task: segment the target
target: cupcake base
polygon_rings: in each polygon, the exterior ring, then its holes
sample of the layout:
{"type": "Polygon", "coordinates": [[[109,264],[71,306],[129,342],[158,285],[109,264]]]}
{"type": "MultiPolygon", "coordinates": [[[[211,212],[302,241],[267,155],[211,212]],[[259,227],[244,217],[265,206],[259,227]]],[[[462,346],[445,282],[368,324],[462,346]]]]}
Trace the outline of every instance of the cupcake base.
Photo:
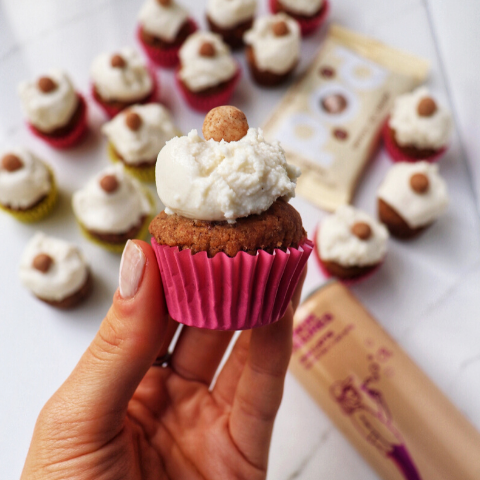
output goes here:
{"type": "Polygon", "coordinates": [[[418,236],[431,225],[431,224],[415,228],[410,227],[400,214],[397,213],[392,207],[382,200],[378,198],[378,215],[381,222],[387,227],[389,231],[394,237],[405,240],[412,239],[418,236]]]}
{"type": "Polygon", "coordinates": [[[209,28],[212,32],[218,34],[222,37],[224,42],[230,46],[234,50],[241,49],[244,45],[243,37],[246,32],[252,28],[253,22],[253,18],[245,21],[231,28],[226,28],[222,27],[217,24],[207,15],[206,17],[209,28]]]}
{"type": "Polygon", "coordinates": [[[129,174],[143,182],[155,182],[155,174],[156,158],[150,162],[144,162],[137,165],[133,165],[129,164],[120,156],[111,143],[108,143],[108,154],[110,159],[115,163],[121,162],[124,166],[124,168],[129,174]]]}
{"type": "Polygon", "coordinates": [[[249,67],[250,72],[252,77],[257,84],[261,86],[268,87],[275,87],[283,84],[290,79],[297,64],[296,62],[287,72],[282,74],[278,74],[266,70],[262,70],[258,68],[255,57],[254,50],[252,46],[247,46],[246,51],[246,56],[249,67]]]}

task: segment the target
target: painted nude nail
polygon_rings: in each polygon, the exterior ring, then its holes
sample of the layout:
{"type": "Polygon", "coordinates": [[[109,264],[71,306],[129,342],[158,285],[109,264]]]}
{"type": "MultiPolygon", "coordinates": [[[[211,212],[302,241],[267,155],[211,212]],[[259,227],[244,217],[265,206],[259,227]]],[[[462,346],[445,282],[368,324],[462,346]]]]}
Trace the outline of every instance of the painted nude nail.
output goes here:
{"type": "Polygon", "coordinates": [[[145,270],[146,258],[141,248],[136,245],[133,241],[129,240],[126,245],[121,260],[119,276],[119,285],[120,295],[125,299],[133,298],[137,292],[145,270]]]}

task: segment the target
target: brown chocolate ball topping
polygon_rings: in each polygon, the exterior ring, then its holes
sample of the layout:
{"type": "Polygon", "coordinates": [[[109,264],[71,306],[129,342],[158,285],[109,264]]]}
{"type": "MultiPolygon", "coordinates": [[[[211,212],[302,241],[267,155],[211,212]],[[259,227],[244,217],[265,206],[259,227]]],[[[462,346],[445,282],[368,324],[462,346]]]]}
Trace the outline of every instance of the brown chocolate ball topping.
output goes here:
{"type": "Polygon", "coordinates": [[[2,159],[1,163],[1,167],[7,171],[10,172],[14,172],[22,168],[23,167],[23,163],[21,159],[17,156],[13,154],[6,154],[2,159]]]}
{"type": "Polygon", "coordinates": [[[49,255],[41,253],[37,255],[34,259],[32,264],[33,268],[43,273],[47,273],[51,267],[54,261],[49,255]]]}
{"type": "Polygon", "coordinates": [[[121,55],[117,54],[116,54],[111,57],[111,66],[115,68],[124,68],[126,65],[126,63],[124,59],[121,55]]]}
{"type": "Polygon", "coordinates": [[[142,125],[143,122],[141,116],[134,112],[130,112],[126,114],[125,118],[125,122],[127,126],[130,130],[135,131],[139,130],[142,125]]]}
{"type": "Polygon", "coordinates": [[[157,1],[161,6],[168,7],[171,5],[171,0],[157,0],[157,1]]]}
{"type": "Polygon", "coordinates": [[[351,228],[351,233],[360,239],[365,241],[369,239],[372,235],[372,230],[369,224],[368,224],[364,222],[356,222],[351,228]]]}
{"type": "Polygon", "coordinates": [[[44,77],[39,78],[37,84],[38,88],[44,93],[49,93],[55,90],[58,86],[56,82],[52,79],[49,77],[44,76],[44,77]]]}
{"type": "Polygon", "coordinates": [[[289,28],[286,22],[282,20],[273,24],[272,29],[274,34],[279,37],[287,35],[289,32],[289,28]]]}
{"type": "Polygon", "coordinates": [[[429,188],[430,183],[428,178],[425,174],[419,173],[412,175],[410,179],[410,185],[413,191],[419,194],[423,194],[427,192],[429,188]]]}
{"type": "Polygon", "coordinates": [[[419,103],[417,109],[419,115],[423,117],[430,117],[434,115],[437,110],[437,106],[435,101],[433,98],[429,97],[424,97],[419,103]]]}
{"type": "Polygon", "coordinates": [[[210,42],[205,41],[201,46],[199,50],[199,54],[204,57],[214,57],[216,54],[215,46],[210,42]]]}
{"type": "Polygon", "coordinates": [[[101,188],[107,193],[114,193],[119,187],[119,183],[115,175],[105,175],[105,176],[101,178],[100,183],[101,188]]]}
{"type": "Polygon", "coordinates": [[[212,139],[219,142],[223,139],[227,142],[237,141],[241,139],[247,134],[249,127],[245,114],[237,108],[232,106],[223,106],[212,109],[206,116],[202,129],[205,140],[209,140],[212,139]]]}

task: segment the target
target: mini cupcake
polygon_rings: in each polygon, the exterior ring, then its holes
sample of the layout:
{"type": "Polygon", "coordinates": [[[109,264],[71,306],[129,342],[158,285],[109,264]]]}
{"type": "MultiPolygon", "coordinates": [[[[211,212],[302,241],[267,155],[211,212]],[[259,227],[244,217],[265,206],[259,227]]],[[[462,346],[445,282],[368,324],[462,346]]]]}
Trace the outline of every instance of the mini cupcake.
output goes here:
{"type": "Polygon", "coordinates": [[[23,254],[20,265],[20,278],[25,287],[31,291],[37,298],[54,307],[62,309],[72,308],[85,299],[91,291],[92,279],[89,267],[83,255],[77,247],[65,241],[51,237],[39,232],[29,242],[23,254]]]}
{"type": "Polygon", "coordinates": [[[391,168],[379,189],[377,194],[378,200],[378,212],[380,220],[385,224],[393,236],[403,239],[413,238],[423,231],[442,215],[445,211],[449,201],[446,183],[440,176],[438,172],[438,166],[423,161],[414,164],[406,163],[398,163],[391,168]]]}
{"type": "Polygon", "coordinates": [[[373,272],[383,261],[387,252],[388,232],[384,226],[365,213],[350,206],[340,206],[335,213],[329,216],[323,221],[316,234],[316,252],[320,265],[326,276],[334,276],[343,280],[359,279],[373,272]]]}
{"type": "Polygon", "coordinates": [[[208,32],[196,32],[188,38],[180,50],[180,66],[176,77],[178,85],[189,105],[196,110],[206,111],[229,102],[240,76],[240,69],[233,57],[228,46],[224,43],[219,35],[208,32]]]}
{"type": "Polygon", "coordinates": [[[81,95],[75,91],[73,84],[65,72],[61,70],[52,70],[48,74],[33,81],[23,82],[19,85],[19,93],[23,111],[26,117],[30,130],[37,136],[55,148],[68,148],[80,142],[87,129],[87,104],[81,95]]]}
{"type": "Polygon", "coordinates": [[[44,163],[33,154],[24,148],[16,148],[0,154],[0,209],[10,214],[18,220],[25,222],[32,222],[40,220],[51,212],[57,200],[57,189],[53,171],[44,163]]]}
{"type": "Polygon", "coordinates": [[[150,224],[150,231],[161,274],[170,315],[179,322],[201,328],[224,330],[248,329],[274,322],[284,314],[312,248],[312,244],[307,240],[300,215],[287,201],[294,195],[299,170],[286,162],[284,151],[278,143],[267,144],[260,129],[249,128],[244,114],[234,107],[220,107],[208,113],[203,127],[204,141],[194,129],[188,135],[170,140],[159,154],[157,164],[157,187],[159,196],[166,207],[150,224]]]}
{"type": "Polygon", "coordinates": [[[141,9],[139,15],[139,26],[137,31],[137,35],[146,53],[153,62],[163,67],[174,67],[178,62],[178,53],[179,49],[189,35],[195,32],[197,28],[196,24],[188,15],[188,11],[174,0],[146,0],[141,9]]]}
{"type": "Polygon", "coordinates": [[[211,31],[220,35],[227,44],[233,49],[237,49],[243,47],[243,39],[245,32],[252,27],[254,17],[257,6],[257,0],[209,0],[207,4],[207,21],[211,31]]]}
{"type": "Polygon", "coordinates": [[[144,181],[154,182],[155,178],[155,166],[158,153],[168,140],[178,135],[179,131],[175,125],[169,111],[162,105],[153,103],[146,105],[136,105],[122,112],[102,127],[102,131],[107,137],[109,141],[109,153],[112,160],[123,163],[127,172],[144,181]]]}
{"type": "Polygon", "coordinates": [[[246,55],[252,77],[260,85],[269,87],[284,83],[290,77],[298,62],[300,55],[300,29],[297,22],[283,13],[257,18],[252,29],[245,34],[245,42],[247,46],[246,55]]]}
{"type": "Polygon", "coordinates": [[[154,73],[150,71],[141,56],[133,48],[125,47],[118,53],[113,54],[105,53],[98,56],[94,61],[91,68],[92,86],[92,93],[94,98],[104,111],[111,118],[124,109],[138,103],[142,104],[155,101],[157,94],[157,81],[154,73]]]}
{"type": "Polygon", "coordinates": [[[425,87],[421,87],[411,93],[400,96],[396,99],[391,115],[384,128],[384,139],[387,151],[394,161],[415,162],[419,160],[424,160],[432,162],[439,159],[446,150],[451,136],[452,128],[452,120],[450,112],[444,107],[438,104],[425,87]]]}
{"type": "Polygon", "coordinates": [[[84,188],[74,193],[72,200],[73,210],[82,231],[88,239],[114,252],[121,253],[128,239],[145,238],[153,210],[153,201],[148,193],[137,180],[125,173],[122,164],[116,164],[105,169],[88,182],[84,188]]]}
{"type": "Polygon", "coordinates": [[[328,16],[329,11],[330,9],[329,0],[270,0],[270,8],[273,13],[284,12],[296,20],[300,25],[301,32],[303,36],[307,36],[313,33],[322,26],[328,16]]]}

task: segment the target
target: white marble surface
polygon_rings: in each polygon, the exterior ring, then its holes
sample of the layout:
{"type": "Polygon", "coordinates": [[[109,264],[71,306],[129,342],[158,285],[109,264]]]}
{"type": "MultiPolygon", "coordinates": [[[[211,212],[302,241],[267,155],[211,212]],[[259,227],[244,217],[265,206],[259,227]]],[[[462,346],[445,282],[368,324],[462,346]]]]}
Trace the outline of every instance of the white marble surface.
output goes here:
{"type": "MultiPolygon", "coordinates": [[[[82,147],[67,153],[56,153],[31,137],[24,127],[15,88],[19,81],[60,65],[69,71],[80,89],[87,93],[89,64],[97,53],[133,43],[135,16],[141,2],[130,0],[41,0],[4,0],[0,2],[0,148],[18,144],[28,145],[55,166],[61,187],[61,203],[53,215],[35,227],[18,224],[6,215],[0,215],[0,378],[4,389],[0,397],[0,478],[19,478],[36,417],[43,404],[69,373],[95,333],[116,287],[119,259],[82,240],[71,214],[70,196],[93,173],[108,163],[104,141],[96,131],[82,147]],[[35,300],[21,288],[16,273],[19,258],[26,242],[37,228],[79,243],[92,263],[96,282],[95,293],[82,309],[60,314],[35,300]]],[[[448,156],[440,164],[452,194],[452,203],[447,216],[418,240],[407,244],[392,241],[388,259],[377,275],[354,288],[356,294],[403,347],[471,421],[480,429],[480,325],[476,316],[480,269],[479,219],[471,184],[480,185],[480,170],[473,161],[480,150],[476,113],[480,104],[480,93],[475,89],[478,76],[477,0],[464,1],[461,8],[452,0],[331,0],[333,20],[430,59],[433,67],[430,85],[437,94],[454,109],[459,128],[448,156]],[[467,169],[467,155],[472,162],[467,169]]],[[[289,376],[273,439],[269,479],[282,480],[347,479],[368,480],[378,478],[291,376],[289,376]]],[[[285,90],[264,91],[252,86],[246,74],[232,102],[246,111],[251,125],[261,125],[285,90]]],[[[175,93],[171,72],[161,71],[162,97],[172,109],[176,120],[184,131],[201,127],[202,116],[191,112],[175,93]]],[[[381,151],[368,169],[355,199],[355,204],[373,213],[375,191],[390,163],[381,151]]],[[[293,203],[300,210],[310,235],[324,213],[297,197],[293,203]]],[[[305,41],[301,68],[305,68],[319,46],[323,32],[305,41]]],[[[324,281],[312,261],[306,285],[307,292],[324,281]]],[[[198,20],[203,21],[203,1],[185,0],[198,20]]],[[[91,106],[91,123],[94,129],[104,121],[100,111],[91,106]]],[[[264,12],[266,1],[259,1],[264,12]]]]}

